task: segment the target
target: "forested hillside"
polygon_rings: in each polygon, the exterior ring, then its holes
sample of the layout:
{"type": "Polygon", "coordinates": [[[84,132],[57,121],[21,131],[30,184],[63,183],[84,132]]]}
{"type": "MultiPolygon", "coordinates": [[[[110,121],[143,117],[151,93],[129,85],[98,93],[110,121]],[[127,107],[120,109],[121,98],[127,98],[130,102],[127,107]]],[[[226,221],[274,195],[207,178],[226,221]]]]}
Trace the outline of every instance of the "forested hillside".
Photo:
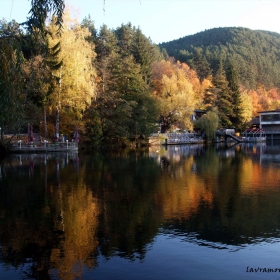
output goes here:
{"type": "Polygon", "coordinates": [[[218,70],[221,60],[225,69],[229,63],[233,63],[238,75],[238,79],[243,86],[248,89],[257,89],[260,85],[268,89],[275,87],[280,88],[280,81],[279,77],[280,69],[280,34],[266,31],[254,31],[247,28],[225,27],[227,28],[216,28],[204,31],[196,34],[160,44],[160,47],[167,50],[168,54],[176,59],[189,64],[198,74],[201,80],[211,74],[216,74],[218,70]]]}

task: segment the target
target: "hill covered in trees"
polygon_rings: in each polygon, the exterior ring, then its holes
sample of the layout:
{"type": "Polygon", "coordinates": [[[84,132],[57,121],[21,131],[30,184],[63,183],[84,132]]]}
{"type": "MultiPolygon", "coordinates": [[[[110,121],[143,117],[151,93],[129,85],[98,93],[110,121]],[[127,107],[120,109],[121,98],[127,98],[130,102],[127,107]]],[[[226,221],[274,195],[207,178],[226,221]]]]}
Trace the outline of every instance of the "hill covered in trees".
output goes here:
{"type": "Polygon", "coordinates": [[[239,83],[247,89],[256,89],[263,85],[265,89],[280,88],[280,81],[279,77],[280,69],[280,34],[267,31],[254,31],[247,28],[238,27],[226,27],[224,28],[216,28],[208,30],[192,35],[168,42],[160,44],[160,48],[165,49],[169,55],[182,62],[186,62],[191,68],[195,70],[200,78],[202,80],[210,75],[215,75],[219,68],[219,64],[223,63],[225,70],[231,62],[237,71],[239,83]]]}

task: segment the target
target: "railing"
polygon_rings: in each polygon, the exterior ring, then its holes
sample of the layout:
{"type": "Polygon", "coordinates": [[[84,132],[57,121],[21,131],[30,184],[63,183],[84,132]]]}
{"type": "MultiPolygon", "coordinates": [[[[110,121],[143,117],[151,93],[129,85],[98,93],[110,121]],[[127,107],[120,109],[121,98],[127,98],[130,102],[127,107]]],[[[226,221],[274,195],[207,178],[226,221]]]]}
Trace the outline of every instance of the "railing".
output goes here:
{"type": "Polygon", "coordinates": [[[194,133],[168,133],[166,134],[169,140],[170,139],[175,139],[188,137],[189,138],[193,138],[197,135],[194,133]]]}
{"type": "Polygon", "coordinates": [[[37,143],[38,142],[22,143],[22,141],[20,140],[9,147],[13,151],[18,151],[22,150],[22,151],[26,150],[28,151],[32,150],[37,151],[63,151],[74,150],[78,150],[78,143],[74,142],[64,142],[50,143],[46,141],[37,143]]]}
{"type": "Polygon", "coordinates": [[[56,143],[45,143],[43,144],[45,148],[59,149],[63,148],[66,149],[71,149],[78,148],[78,144],[74,142],[58,142],[56,143]]]}
{"type": "Polygon", "coordinates": [[[159,140],[161,144],[166,144],[164,145],[173,144],[179,144],[198,143],[202,143],[203,141],[204,140],[195,133],[161,133],[159,134],[155,133],[150,135],[150,143],[152,143],[151,140],[156,138],[157,139],[159,140]]]}
{"type": "Polygon", "coordinates": [[[265,138],[266,134],[266,133],[267,132],[262,129],[249,129],[245,130],[242,134],[242,136],[247,138],[249,140],[251,138],[265,138]]]}
{"type": "Polygon", "coordinates": [[[280,130],[265,130],[264,132],[267,134],[280,134],[280,130]]]}

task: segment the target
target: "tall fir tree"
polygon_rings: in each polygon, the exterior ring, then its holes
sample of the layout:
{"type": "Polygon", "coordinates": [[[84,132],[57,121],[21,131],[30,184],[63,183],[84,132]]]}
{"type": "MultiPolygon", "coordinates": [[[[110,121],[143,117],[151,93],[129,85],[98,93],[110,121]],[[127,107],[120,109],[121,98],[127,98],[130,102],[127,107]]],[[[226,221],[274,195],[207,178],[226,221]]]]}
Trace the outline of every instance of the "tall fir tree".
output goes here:
{"type": "Polygon", "coordinates": [[[122,24],[121,27],[116,28],[114,31],[115,34],[118,40],[119,52],[122,57],[123,57],[131,55],[131,51],[132,47],[133,39],[135,31],[135,27],[132,27],[131,23],[127,23],[129,24],[122,24]]]}
{"type": "Polygon", "coordinates": [[[242,128],[242,114],[243,114],[241,106],[241,94],[238,81],[238,75],[233,63],[229,62],[226,75],[229,83],[229,87],[231,91],[232,97],[233,113],[231,117],[231,121],[233,125],[237,130],[241,130],[242,128]]]}
{"type": "Polygon", "coordinates": [[[210,65],[207,60],[205,56],[203,53],[202,49],[198,48],[196,48],[194,54],[191,65],[196,72],[201,82],[212,74],[212,72],[210,68],[210,65]]]}
{"type": "Polygon", "coordinates": [[[141,66],[140,70],[142,75],[142,77],[146,84],[150,87],[151,85],[152,68],[152,64],[153,62],[158,60],[159,61],[162,57],[158,48],[158,47],[153,44],[150,39],[145,36],[139,28],[137,28],[133,35],[133,40],[131,48],[131,52],[134,58],[136,63],[137,63],[141,66]]]}
{"type": "Polygon", "coordinates": [[[210,89],[211,94],[214,96],[211,106],[211,107],[215,107],[218,109],[218,113],[220,122],[221,127],[231,127],[232,125],[231,119],[234,113],[233,110],[232,98],[230,89],[228,86],[228,82],[226,78],[225,72],[223,68],[223,63],[222,59],[220,59],[219,66],[217,73],[213,78],[213,88],[210,89]]]}
{"type": "Polygon", "coordinates": [[[96,44],[97,33],[97,29],[95,27],[94,21],[92,20],[90,15],[89,15],[83,19],[81,25],[82,28],[87,28],[90,33],[90,34],[86,39],[90,42],[96,44]]]}

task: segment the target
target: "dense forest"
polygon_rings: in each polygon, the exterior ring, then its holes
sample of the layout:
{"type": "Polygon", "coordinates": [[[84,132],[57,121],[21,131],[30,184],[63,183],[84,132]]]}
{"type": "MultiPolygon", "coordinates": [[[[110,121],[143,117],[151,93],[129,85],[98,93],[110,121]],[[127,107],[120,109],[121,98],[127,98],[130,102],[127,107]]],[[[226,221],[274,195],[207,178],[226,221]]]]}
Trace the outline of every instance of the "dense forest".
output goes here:
{"type": "Polygon", "coordinates": [[[26,28],[14,21],[8,22],[3,19],[0,23],[0,111],[1,143],[5,144],[4,134],[15,134],[26,133],[29,123],[47,140],[54,141],[57,134],[67,136],[70,140],[75,130],[79,130],[81,143],[83,147],[118,146],[129,145],[146,139],[152,132],[164,132],[179,129],[192,130],[196,128],[204,130],[211,125],[217,127],[232,127],[240,131],[246,127],[258,111],[278,108],[280,104],[279,85],[277,79],[280,35],[262,31],[253,31],[243,28],[220,28],[207,31],[157,46],[136,27],[130,23],[111,29],[104,25],[97,29],[89,15],[80,22],[71,16],[70,12],[65,10],[64,15],[55,15],[35,28],[32,20],[26,28]],[[193,121],[192,116],[195,109],[204,109],[207,113],[198,121],[193,121]]]}
{"type": "Polygon", "coordinates": [[[160,47],[166,49],[169,55],[174,57],[182,62],[186,62],[192,67],[197,70],[198,75],[202,79],[211,74],[216,74],[220,60],[222,60],[225,67],[231,62],[234,62],[241,83],[248,89],[257,89],[258,85],[263,85],[267,88],[280,87],[280,82],[279,78],[280,66],[279,62],[280,56],[280,34],[267,31],[254,31],[247,28],[237,27],[231,27],[221,28],[221,27],[203,31],[196,34],[160,44],[160,47]]]}

